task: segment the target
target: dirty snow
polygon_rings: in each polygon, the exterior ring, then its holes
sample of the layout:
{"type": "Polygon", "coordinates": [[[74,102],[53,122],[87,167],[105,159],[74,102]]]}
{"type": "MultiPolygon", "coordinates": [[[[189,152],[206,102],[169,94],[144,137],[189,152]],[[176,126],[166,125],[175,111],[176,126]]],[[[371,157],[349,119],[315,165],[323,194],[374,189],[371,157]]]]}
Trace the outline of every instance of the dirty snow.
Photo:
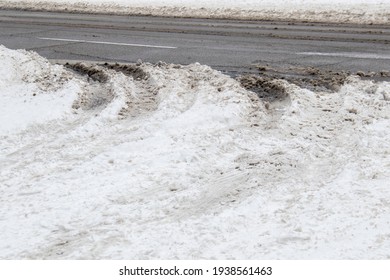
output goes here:
{"type": "Polygon", "coordinates": [[[69,80],[70,74],[64,72],[60,66],[50,65],[50,63],[36,54],[32,54],[22,51],[17,52],[8,50],[5,53],[3,47],[0,56],[0,60],[2,64],[0,68],[0,87],[1,89],[0,102],[2,106],[0,114],[1,120],[0,135],[2,135],[22,130],[30,125],[39,124],[45,124],[51,120],[56,119],[71,113],[71,106],[79,90],[79,85],[69,80]]]}
{"type": "Polygon", "coordinates": [[[1,66],[0,71],[0,259],[390,259],[390,83],[365,81],[352,76],[338,92],[313,92],[280,80],[288,94],[286,98],[266,105],[254,94],[243,89],[238,82],[206,66],[195,64],[184,66],[160,63],[156,65],[144,64],[137,66],[145,75],[137,79],[102,66],[90,66],[109,78],[106,82],[93,81],[60,66],[51,64],[33,52],[15,51],[0,47],[1,66]]]}
{"type": "Polygon", "coordinates": [[[389,24],[390,14],[390,2],[385,0],[294,0],[290,1],[278,0],[244,0],[240,1],[226,0],[217,0],[213,1],[205,0],[125,0],[24,0],[10,0],[6,1],[0,0],[0,7],[38,10],[61,11],[70,11],[94,13],[128,14],[143,15],[190,17],[230,18],[239,19],[285,20],[329,22],[389,24]]]}

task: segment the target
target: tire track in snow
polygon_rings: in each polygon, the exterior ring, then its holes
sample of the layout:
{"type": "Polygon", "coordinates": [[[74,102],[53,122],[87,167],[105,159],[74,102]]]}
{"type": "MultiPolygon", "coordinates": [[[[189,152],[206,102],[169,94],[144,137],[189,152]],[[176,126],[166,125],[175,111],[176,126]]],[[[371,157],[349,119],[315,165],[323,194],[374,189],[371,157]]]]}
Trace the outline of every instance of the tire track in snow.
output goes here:
{"type": "MultiPolygon", "coordinates": [[[[389,104],[385,97],[390,84],[369,82],[353,77],[337,92],[315,92],[285,83],[290,99],[285,103],[266,106],[253,94],[244,90],[238,82],[207,67],[199,65],[182,66],[141,64],[142,69],[151,76],[147,81],[137,81],[120,73],[107,70],[114,85],[108,104],[102,107],[87,106],[79,109],[76,121],[61,121],[62,126],[56,130],[43,126],[36,126],[33,133],[24,132],[23,139],[9,150],[26,147],[13,157],[23,163],[18,166],[14,163],[2,170],[13,174],[13,178],[2,179],[0,218],[2,229],[1,257],[37,259],[162,258],[282,258],[328,257],[356,258],[364,254],[369,258],[384,258],[390,245],[387,240],[389,204],[386,200],[390,146],[388,130],[389,104]],[[144,106],[145,110],[135,111],[126,102],[130,100],[135,107],[144,106]],[[156,105],[149,106],[152,97],[156,105]],[[23,228],[23,234],[13,234],[23,228]],[[331,251],[328,244],[336,245],[331,251]],[[62,170],[70,166],[73,170],[62,170]]],[[[7,141],[21,137],[15,132],[7,141]]]]}

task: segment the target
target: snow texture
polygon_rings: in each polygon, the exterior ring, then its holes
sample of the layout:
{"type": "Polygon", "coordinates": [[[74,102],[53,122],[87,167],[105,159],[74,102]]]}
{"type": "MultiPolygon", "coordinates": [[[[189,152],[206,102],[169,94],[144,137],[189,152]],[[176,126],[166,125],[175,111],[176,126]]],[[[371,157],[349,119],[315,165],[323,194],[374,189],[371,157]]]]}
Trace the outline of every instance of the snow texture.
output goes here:
{"type": "Polygon", "coordinates": [[[255,94],[243,89],[237,81],[203,65],[140,64],[137,70],[145,75],[137,79],[102,66],[91,66],[108,77],[106,82],[88,80],[61,66],[53,65],[33,52],[15,51],[0,47],[0,152],[0,259],[390,259],[390,83],[363,81],[354,76],[337,92],[315,92],[281,81],[288,94],[286,99],[265,105],[255,94]]]}
{"type": "Polygon", "coordinates": [[[40,10],[95,13],[123,14],[186,17],[226,18],[241,19],[307,21],[344,23],[389,24],[390,14],[390,2],[386,0],[295,0],[288,1],[282,0],[244,0],[240,1],[226,0],[189,0],[185,1],[181,0],[82,0],[10,0],[6,1],[0,0],[0,7],[36,10],[40,10]]]}

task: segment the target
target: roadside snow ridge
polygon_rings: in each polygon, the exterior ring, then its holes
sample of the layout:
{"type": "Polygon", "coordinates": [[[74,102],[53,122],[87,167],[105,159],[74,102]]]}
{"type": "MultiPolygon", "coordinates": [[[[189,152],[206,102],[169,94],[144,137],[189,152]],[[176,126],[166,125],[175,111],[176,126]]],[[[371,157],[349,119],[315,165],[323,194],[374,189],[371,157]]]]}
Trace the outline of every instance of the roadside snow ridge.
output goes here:
{"type": "Polygon", "coordinates": [[[376,83],[351,76],[338,92],[313,92],[279,80],[287,92],[284,99],[266,104],[253,93],[242,88],[238,82],[207,66],[196,64],[185,66],[160,63],[153,65],[145,63],[131,66],[84,64],[67,68],[51,64],[34,52],[14,51],[0,47],[0,57],[3,62],[0,69],[0,259],[237,259],[383,259],[390,258],[390,155],[390,84],[386,82],[376,83]]]}

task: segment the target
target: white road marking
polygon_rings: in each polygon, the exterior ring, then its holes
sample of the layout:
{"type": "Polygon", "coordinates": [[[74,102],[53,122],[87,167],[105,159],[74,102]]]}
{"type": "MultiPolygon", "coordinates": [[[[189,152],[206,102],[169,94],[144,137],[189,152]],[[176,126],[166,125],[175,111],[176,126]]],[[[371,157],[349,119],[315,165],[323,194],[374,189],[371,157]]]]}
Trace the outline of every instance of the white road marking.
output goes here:
{"type": "Polygon", "coordinates": [[[352,53],[354,52],[348,53],[345,52],[341,53],[331,53],[311,52],[299,52],[298,55],[320,56],[328,56],[339,57],[354,58],[371,59],[390,60],[390,55],[385,55],[369,53],[352,53]]]}
{"type": "Polygon", "coordinates": [[[145,47],[148,48],[153,48],[172,49],[177,49],[177,47],[169,46],[149,45],[138,44],[122,43],[99,41],[77,40],[75,39],[49,38],[45,37],[37,37],[37,39],[44,40],[58,41],[69,42],[89,43],[96,44],[115,45],[122,46],[145,47]]]}

